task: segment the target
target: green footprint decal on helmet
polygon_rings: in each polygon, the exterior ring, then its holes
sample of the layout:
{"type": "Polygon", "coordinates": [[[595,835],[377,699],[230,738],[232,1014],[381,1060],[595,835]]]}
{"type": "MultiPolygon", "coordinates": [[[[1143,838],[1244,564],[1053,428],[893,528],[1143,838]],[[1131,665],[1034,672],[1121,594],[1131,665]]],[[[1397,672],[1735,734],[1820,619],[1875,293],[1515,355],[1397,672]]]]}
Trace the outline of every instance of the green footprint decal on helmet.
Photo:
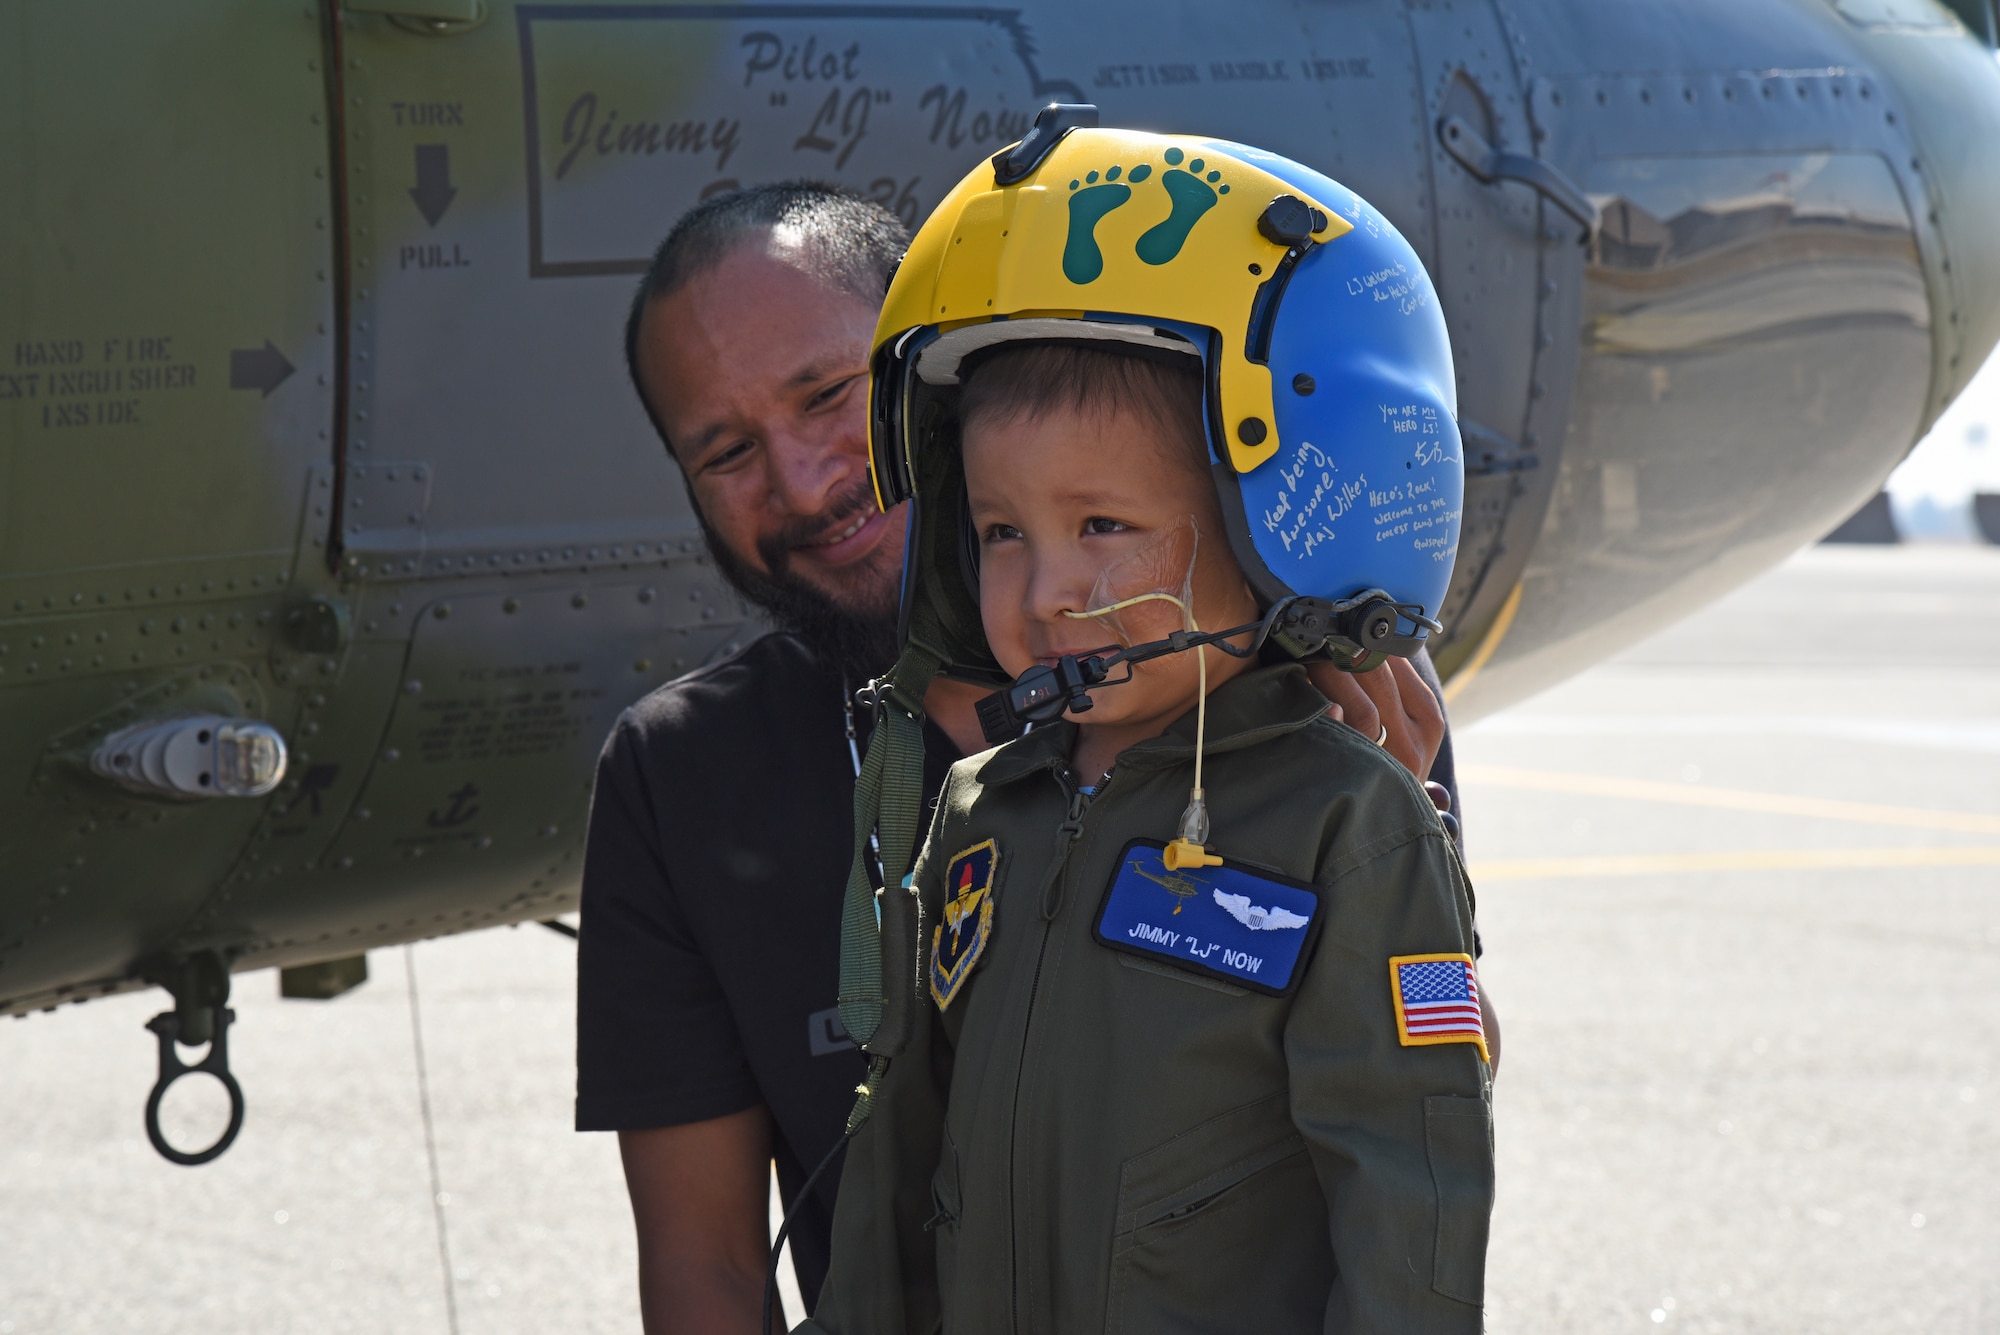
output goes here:
{"type": "MultiPolygon", "coordinates": [[[[1066,279],[1083,286],[1102,276],[1104,257],[1094,234],[1099,221],[1131,200],[1134,187],[1153,175],[1152,165],[1138,164],[1119,182],[1123,169],[1114,165],[1103,172],[1091,171],[1081,180],[1070,181],[1070,219],[1062,266],[1066,279]]],[[[1220,180],[1220,171],[1204,171],[1206,164],[1198,157],[1181,169],[1186,154],[1179,147],[1171,147],[1163,154],[1169,166],[1161,175],[1161,183],[1173,205],[1168,217],[1145,232],[1134,245],[1135,256],[1148,265],[1163,265],[1177,257],[1196,223],[1231,187],[1213,184],[1220,180]]]]}
{"type": "MultiPolygon", "coordinates": [[[[1087,172],[1085,189],[1075,180],[1070,181],[1070,221],[1062,262],[1064,275],[1073,284],[1084,285],[1094,281],[1103,273],[1104,259],[1093,233],[1101,219],[1128,202],[1132,193],[1130,185],[1117,182],[1122,168],[1113,165],[1105,174],[1105,182],[1100,184],[1098,171],[1087,172]]],[[[1134,167],[1131,180],[1142,181],[1151,173],[1149,167],[1134,167]]]]}
{"type": "Polygon", "coordinates": [[[1150,265],[1166,264],[1178,255],[1194,225],[1217,201],[1219,192],[1210,185],[1220,179],[1220,171],[1208,171],[1206,181],[1201,177],[1205,164],[1201,158],[1192,159],[1185,170],[1178,169],[1184,155],[1179,147],[1171,147],[1164,154],[1170,168],[1162,175],[1162,185],[1174,203],[1169,217],[1144,233],[1135,244],[1136,257],[1150,265]]]}

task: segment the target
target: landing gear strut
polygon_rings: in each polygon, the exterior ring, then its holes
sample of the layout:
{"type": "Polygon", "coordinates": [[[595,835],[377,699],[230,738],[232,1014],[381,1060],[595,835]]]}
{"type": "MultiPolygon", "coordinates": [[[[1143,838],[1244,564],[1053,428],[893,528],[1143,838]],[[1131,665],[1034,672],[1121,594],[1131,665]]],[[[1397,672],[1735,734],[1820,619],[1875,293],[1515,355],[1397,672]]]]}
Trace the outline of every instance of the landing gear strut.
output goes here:
{"type": "Polygon", "coordinates": [[[227,1032],[236,1015],[225,1005],[231,984],[227,966],[216,953],[206,952],[177,961],[147,975],[150,980],[167,989],[175,999],[175,1010],[155,1015],[145,1026],[158,1037],[159,1071],[145,1108],[145,1127],[149,1141],[162,1156],[178,1165],[195,1166],[211,1162],[227,1150],[240,1132],[246,1106],[241,1088],[228,1067],[227,1032]],[[215,1143],[200,1151],[183,1151],[169,1143],[160,1127],[159,1110],[168,1088],[180,1077],[197,1072],[213,1075],[223,1086],[230,1100],[230,1116],[226,1129],[215,1143]],[[192,1066],[181,1059],[176,1044],[194,1047],[208,1044],[208,1054],[192,1066]]]}

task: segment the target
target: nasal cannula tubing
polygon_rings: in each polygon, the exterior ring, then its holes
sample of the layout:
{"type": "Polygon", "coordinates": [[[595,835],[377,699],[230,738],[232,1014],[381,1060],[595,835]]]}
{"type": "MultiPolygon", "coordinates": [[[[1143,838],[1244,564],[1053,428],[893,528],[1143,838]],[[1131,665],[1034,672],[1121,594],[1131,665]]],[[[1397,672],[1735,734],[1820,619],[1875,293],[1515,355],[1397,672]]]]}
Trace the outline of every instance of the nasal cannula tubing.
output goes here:
{"type": "MultiPolygon", "coordinates": [[[[1193,784],[1189,805],[1182,818],[1178,837],[1168,845],[1163,859],[1170,870],[1183,866],[1221,865],[1222,859],[1203,849],[1210,831],[1203,784],[1203,763],[1207,690],[1204,646],[1196,646],[1198,674],[1197,730],[1193,784]]],[[[1181,598],[1162,592],[1150,592],[1121,600],[1103,608],[1082,612],[1065,611],[1063,615],[1076,619],[1094,619],[1143,602],[1158,600],[1170,603],[1180,610],[1186,631],[1199,634],[1200,630],[1191,610],[1181,598]]]]}

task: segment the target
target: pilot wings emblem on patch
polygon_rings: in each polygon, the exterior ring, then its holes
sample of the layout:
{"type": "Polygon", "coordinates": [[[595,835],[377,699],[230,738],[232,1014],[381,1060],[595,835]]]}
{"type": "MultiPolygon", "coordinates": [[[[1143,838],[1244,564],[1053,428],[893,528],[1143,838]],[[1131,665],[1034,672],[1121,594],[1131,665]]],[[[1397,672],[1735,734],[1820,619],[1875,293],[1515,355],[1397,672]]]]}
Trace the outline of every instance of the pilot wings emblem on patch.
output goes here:
{"type": "Polygon", "coordinates": [[[990,940],[994,908],[991,894],[999,855],[995,841],[989,839],[951,857],[944,874],[947,897],[939,925],[933,930],[929,982],[932,997],[941,1011],[947,1008],[959,993],[990,940]]]}
{"type": "Polygon", "coordinates": [[[1309,917],[1291,912],[1281,907],[1268,908],[1252,904],[1249,895],[1234,895],[1215,890],[1212,897],[1229,915],[1252,930],[1275,930],[1304,928],[1310,921],[1309,917]]]}

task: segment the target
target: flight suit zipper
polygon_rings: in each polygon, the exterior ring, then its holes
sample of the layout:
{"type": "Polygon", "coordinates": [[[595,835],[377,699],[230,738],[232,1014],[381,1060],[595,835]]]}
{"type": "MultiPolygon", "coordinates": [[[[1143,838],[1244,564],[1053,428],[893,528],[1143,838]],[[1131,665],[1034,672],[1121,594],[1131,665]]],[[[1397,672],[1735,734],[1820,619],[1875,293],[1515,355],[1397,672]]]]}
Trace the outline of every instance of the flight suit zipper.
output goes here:
{"type": "Polygon", "coordinates": [[[1064,767],[1052,763],[1051,772],[1070,798],[1065,818],[1057,829],[1052,860],[1037,897],[1042,933],[1023,1022],[1021,1052],[1017,1063],[1009,1143],[1008,1218],[1010,1237],[1010,1330],[1019,1333],[1020,1260],[1020,1238],[1015,1196],[1018,1171],[1018,1147],[1023,1079],[1027,1064],[1034,1012],[1052,927],[1063,903],[1068,860],[1083,832],[1085,816],[1095,796],[1101,796],[1115,779],[1115,774],[1107,774],[1093,794],[1083,790],[1064,767]]]}

